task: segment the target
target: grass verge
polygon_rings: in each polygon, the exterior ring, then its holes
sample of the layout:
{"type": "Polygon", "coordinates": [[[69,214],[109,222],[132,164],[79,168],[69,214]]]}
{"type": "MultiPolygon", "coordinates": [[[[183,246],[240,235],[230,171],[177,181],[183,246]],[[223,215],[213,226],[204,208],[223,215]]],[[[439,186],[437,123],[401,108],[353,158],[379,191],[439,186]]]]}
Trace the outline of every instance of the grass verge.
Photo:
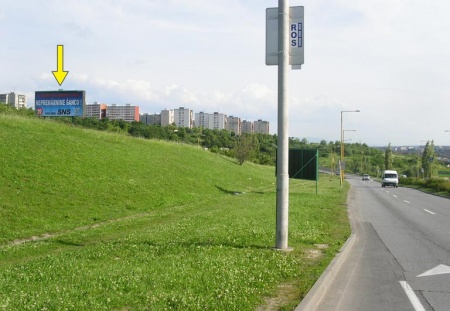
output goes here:
{"type": "Polygon", "coordinates": [[[294,308],[320,275],[350,234],[345,203],[347,187],[340,188],[339,180],[320,177],[319,194],[315,195],[315,182],[290,180],[289,244],[294,250],[286,253],[273,250],[275,229],[275,180],[273,168],[248,164],[241,166],[228,159],[188,146],[128,138],[123,136],[84,130],[47,121],[30,120],[0,115],[0,135],[3,145],[0,155],[7,168],[0,175],[0,214],[1,218],[0,271],[0,310],[7,310],[253,310],[290,310],[294,308]]]}

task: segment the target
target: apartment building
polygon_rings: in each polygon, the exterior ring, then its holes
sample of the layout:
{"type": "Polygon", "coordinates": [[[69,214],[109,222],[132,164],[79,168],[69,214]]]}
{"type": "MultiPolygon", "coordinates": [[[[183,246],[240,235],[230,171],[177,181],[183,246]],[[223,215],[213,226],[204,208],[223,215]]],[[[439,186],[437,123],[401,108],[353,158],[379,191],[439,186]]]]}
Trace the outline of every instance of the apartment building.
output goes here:
{"type": "Polygon", "coordinates": [[[161,126],[168,126],[174,124],[175,121],[174,116],[174,110],[165,109],[161,111],[161,126]]]}
{"type": "Polygon", "coordinates": [[[111,106],[107,106],[106,113],[106,117],[111,120],[123,120],[129,122],[135,121],[139,122],[139,107],[137,106],[132,106],[131,104],[127,104],[124,106],[118,106],[114,104],[111,106]]]}
{"type": "Polygon", "coordinates": [[[26,96],[22,94],[16,94],[15,92],[11,92],[11,93],[4,94],[0,94],[0,103],[4,103],[13,106],[17,109],[22,108],[27,108],[27,105],[26,96]]]}
{"type": "Polygon", "coordinates": [[[254,123],[251,121],[243,120],[241,124],[241,133],[254,133],[254,123]]]}
{"type": "Polygon", "coordinates": [[[214,129],[221,130],[226,129],[227,123],[227,116],[224,114],[218,112],[214,112],[214,113],[209,115],[209,123],[208,128],[210,129],[214,129]]]}
{"type": "Polygon", "coordinates": [[[195,113],[195,127],[197,127],[208,128],[209,124],[209,113],[201,112],[197,113],[195,113]]]}
{"type": "Polygon", "coordinates": [[[269,131],[269,123],[268,121],[264,121],[260,119],[254,122],[254,132],[256,133],[267,134],[271,133],[269,131]]]}
{"type": "Polygon", "coordinates": [[[92,103],[94,104],[86,104],[85,107],[85,114],[83,114],[87,117],[92,117],[98,119],[102,119],[106,118],[106,113],[107,105],[105,104],[101,104],[97,102],[92,103]]]}
{"type": "Polygon", "coordinates": [[[193,110],[187,108],[181,107],[179,108],[174,110],[174,122],[177,127],[183,127],[192,128],[194,123],[194,117],[193,110]]]}
{"type": "Polygon", "coordinates": [[[235,133],[235,135],[240,135],[241,133],[241,120],[239,117],[229,116],[228,118],[227,129],[230,131],[235,133]]]}
{"type": "Polygon", "coordinates": [[[141,114],[139,118],[139,121],[147,125],[161,125],[161,114],[156,114],[158,113],[153,114],[146,113],[142,114],[141,114]]]}

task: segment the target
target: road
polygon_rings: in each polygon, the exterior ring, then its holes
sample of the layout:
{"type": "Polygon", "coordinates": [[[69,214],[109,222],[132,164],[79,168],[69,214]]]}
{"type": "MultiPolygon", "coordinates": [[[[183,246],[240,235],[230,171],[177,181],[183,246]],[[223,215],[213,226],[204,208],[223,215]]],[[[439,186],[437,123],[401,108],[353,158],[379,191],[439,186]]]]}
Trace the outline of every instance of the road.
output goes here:
{"type": "Polygon", "coordinates": [[[352,186],[349,195],[348,204],[349,214],[356,240],[332,284],[316,310],[320,311],[341,310],[349,311],[358,310],[450,310],[450,200],[407,188],[382,188],[380,183],[372,181],[362,181],[360,177],[346,176],[352,186]]]}

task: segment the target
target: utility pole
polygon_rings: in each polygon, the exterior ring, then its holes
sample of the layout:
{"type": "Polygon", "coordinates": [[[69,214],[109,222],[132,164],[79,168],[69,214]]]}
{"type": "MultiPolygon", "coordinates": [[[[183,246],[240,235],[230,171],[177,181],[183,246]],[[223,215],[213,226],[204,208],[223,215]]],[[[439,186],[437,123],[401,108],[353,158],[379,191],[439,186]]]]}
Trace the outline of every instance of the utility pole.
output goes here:
{"type": "Polygon", "coordinates": [[[278,153],[277,160],[277,182],[276,205],[276,249],[284,250],[288,249],[288,222],[289,200],[289,185],[288,162],[289,149],[288,132],[288,89],[289,43],[289,0],[279,0],[278,5],[278,136],[277,149],[278,153]]]}

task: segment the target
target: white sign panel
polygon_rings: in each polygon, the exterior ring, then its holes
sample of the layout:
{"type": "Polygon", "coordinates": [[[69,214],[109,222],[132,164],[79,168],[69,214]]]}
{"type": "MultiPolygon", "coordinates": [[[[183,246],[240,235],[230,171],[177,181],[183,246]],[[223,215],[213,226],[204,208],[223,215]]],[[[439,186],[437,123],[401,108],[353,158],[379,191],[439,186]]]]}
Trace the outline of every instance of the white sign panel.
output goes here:
{"type": "MultiPolygon", "coordinates": [[[[290,43],[289,60],[290,58],[289,64],[295,66],[304,64],[304,7],[300,6],[290,7],[289,20],[290,34],[289,39],[290,43]]],[[[278,8],[266,8],[266,65],[278,65],[278,8]]]]}

